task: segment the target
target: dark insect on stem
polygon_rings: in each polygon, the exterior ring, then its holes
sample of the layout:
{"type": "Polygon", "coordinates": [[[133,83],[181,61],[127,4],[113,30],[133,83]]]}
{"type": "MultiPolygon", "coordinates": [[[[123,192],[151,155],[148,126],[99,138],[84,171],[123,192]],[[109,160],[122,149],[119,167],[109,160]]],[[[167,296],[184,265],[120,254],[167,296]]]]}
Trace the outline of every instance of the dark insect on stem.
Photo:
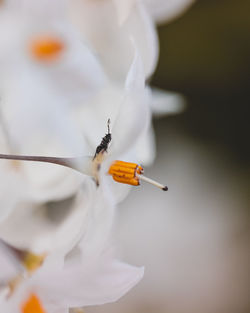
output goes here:
{"type": "Polygon", "coordinates": [[[108,129],[108,133],[103,137],[101,142],[100,145],[97,146],[95,153],[94,158],[101,152],[107,152],[109,143],[111,142],[112,136],[111,138],[110,127],[110,119],[108,119],[107,125],[108,129]]]}

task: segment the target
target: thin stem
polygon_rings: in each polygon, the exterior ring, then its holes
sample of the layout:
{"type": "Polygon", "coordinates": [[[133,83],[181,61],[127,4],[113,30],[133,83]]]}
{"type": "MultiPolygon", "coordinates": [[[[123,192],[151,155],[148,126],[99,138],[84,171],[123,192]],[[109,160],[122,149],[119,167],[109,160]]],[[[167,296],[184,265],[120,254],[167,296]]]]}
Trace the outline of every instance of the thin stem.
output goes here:
{"type": "Polygon", "coordinates": [[[56,164],[72,168],[71,163],[76,159],[74,158],[68,158],[54,157],[36,156],[15,155],[6,154],[0,154],[0,159],[14,160],[27,161],[43,162],[56,164]]]}

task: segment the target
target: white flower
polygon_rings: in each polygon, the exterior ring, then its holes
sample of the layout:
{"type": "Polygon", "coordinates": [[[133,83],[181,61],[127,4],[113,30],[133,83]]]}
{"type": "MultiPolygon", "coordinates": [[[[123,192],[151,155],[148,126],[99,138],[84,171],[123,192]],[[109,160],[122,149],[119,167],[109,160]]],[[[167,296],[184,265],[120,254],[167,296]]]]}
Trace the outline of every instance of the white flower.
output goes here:
{"type": "MultiPolygon", "coordinates": [[[[61,175],[65,175],[65,170],[72,172],[63,178],[68,184],[72,182],[69,177],[77,177],[81,183],[70,188],[66,186],[66,192],[63,187],[57,188],[48,172],[47,180],[50,192],[46,194],[48,202],[44,202],[45,198],[39,198],[39,187],[35,193],[31,182],[26,190],[24,185],[19,195],[13,190],[7,193],[13,192],[15,201],[5,203],[7,212],[2,218],[0,230],[0,237],[13,245],[22,249],[27,249],[38,252],[48,252],[56,249],[65,253],[74,246],[84,233],[92,212],[95,214],[95,210],[102,212],[102,225],[108,229],[107,234],[112,222],[114,204],[126,194],[127,188],[121,187],[121,192],[117,192],[117,186],[115,196],[111,195],[114,183],[108,183],[107,179],[97,191],[94,182],[87,177],[74,172],[69,169],[63,170],[61,175]],[[103,204],[106,197],[107,201],[107,215],[103,204]],[[55,195],[58,190],[58,198],[55,195]],[[101,188],[106,188],[105,192],[101,188]]],[[[99,109],[92,106],[92,110],[84,107],[82,116],[78,110],[79,123],[83,128],[83,132],[90,142],[96,146],[96,138],[100,139],[103,135],[102,126],[104,124],[103,117],[109,115],[113,122],[112,134],[113,138],[109,153],[112,157],[102,169],[102,173],[106,174],[111,163],[118,157],[124,156],[129,152],[130,156],[142,132],[146,130],[150,118],[149,107],[145,104],[144,77],[139,57],[137,53],[128,75],[125,88],[125,93],[120,100],[120,104],[111,101],[104,102],[103,112],[101,116],[93,115],[99,109]],[[91,126],[88,122],[92,121],[91,126]]],[[[22,185],[22,178],[26,180],[25,169],[29,167],[28,163],[23,162],[21,166],[24,172],[13,174],[13,179],[17,176],[20,185],[22,185]]],[[[55,167],[58,172],[62,169],[55,165],[47,165],[40,168],[46,173],[55,167]],[[46,166],[50,166],[47,171],[46,166]]],[[[96,229],[94,221],[91,231],[95,230],[101,237],[105,236],[101,229],[96,229]]],[[[61,181],[61,176],[56,177],[54,172],[54,177],[61,181]]],[[[36,171],[32,168],[32,174],[36,175],[36,171]]],[[[10,177],[6,168],[6,177],[10,177]]],[[[39,164],[35,163],[34,168],[39,164]]],[[[79,165],[84,166],[84,163],[79,165]]]]}
{"type": "Polygon", "coordinates": [[[104,80],[104,76],[99,63],[89,47],[85,43],[81,42],[76,30],[72,26],[66,15],[66,11],[67,7],[64,1],[53,1],[53,9],[51,13],[51,3],[44,0],[39,4],[39,1],[29,1],[22,0],[18,1],[12,1],[13,5],[1,12],[0,55],[1,69],[1,85],[7,88],[9,83],[11,88],[15,88],[15,76],[18,76],[18,82],[24,84],[31,84],[30,88],[32,91],[32,86],[42,84],[49,84],[52,89],[63,98],[72,105],[77,100],[81,100],[94,93],[102,86],[104,80]],[[50,14],[55,12],[58,14],[50,14]]]}
{"type": "MultiPolygon", "coordinates": [[[[160,10],[163,5],[162,1],[155,1],[151,3],[144,1],[130,0],[126,1],[120,0],[94,1],[84,0],[72,0],[70,3],[72,22],[78,27],[83,39],[88,41],[94,48],[109,78],[118,82],[123,80],[133,59],[134,51],[134,42],[142,59],[146,78],[150,77],[154,71],[158,60],[158,40],[156,31],[155,22],[152,17],[150,6],[159,8],[160,10]]],[[[183,105],[183,100],[178,95],[161,92],[160,97],[157,97],[159,93],[154,91],[148,95],[148,104],[150,105],[152,112],[156,111],[156,115],[161,115],[178,112],[183,105]]],[[[141,161],[148,165],[154,161],[155,153],[154,132],[149,126],[147,132],[141,136],[137,149],[137,155],[141,161]]],[[[174,10],[178,14],[175,1],[170,1],[164,11],[166,17],[171,15],[174,10]]],[[[179,13],[188,1],[182,1],[182,6],[178,5],[179,13]]]]}
{"type": "MultiPolygon", "coordinates": [[[[136,284],[143,275],[143,270],[132,267],[115,260],[107,251],[116,203],[127,193],[127,187],[119,187],[106,175],[108,171],[115,180],[123,182],[127,179],[119,176],[116,171],[110,172],[111,163],[116,159],[151,162],[153,157],[152,149],[153,139],[150,123],[151,117],[150,91],[145,86],[145,81],[154,71],[158,55],[158,45],[154,22],[143,1],[130,1],[121,7],[121,1],[108,1],[70,0],[72,22],[79,27],[81,39],[67,17],[65,1],[11,0],[0,11],[0,92],[1,96],[0,117],[1,121],[0,140],[1,153],[7,153],[61,157],[75,157],[87,163],[73,164],[82,174],[56,165],[21,163],[16,167],[4,160],[0,165],[2,183],[1,196],[3,208],[0,215],[0,237],[17,248],[34,252],[50,254],[43,265],[31,276],[23,280],[9,300],[4,297],[0,303],[2,312],[20,313],[20,305],[25,304],[30,297],[36,302],[38,298],[47,313],[65,312],[70,307],[91,305],[114,301],[136,284]],[[107,119],[111,119],[112,142],[106,160],[92,160],[96,147],[104,135],[107,119]],[[92,159],[80,158],[85,155],[92,155],[92,159]],[[100,182],[98,189],[95,182],[100,182]],[[87,175],[94,176],[95,181],[87,175]],[[93,164],[97,167],[94,171],[93,164]]],[[[137,184],[141,176],[141,169],[135,164],[132,180],[137,184]]]]}
{"type": "MultiPolygon", "coordinates": [[[[149,108],[144,101],[145,97],[144,92],[144,79],[141,62],[137,53],[127,78],[125,95],[121,102],[118,112],[114,117],[114,124],[112,132],[113,138],[108,157],[105,162],[97,160],[96,170],[95,167],[96,160],[92,161],[93,157],[83,158],[63,159],[70,166],[85,174],[95,177],[96,181],[101,183],[100,187],[96,190],[95,184],[87,179],[82,187],[75,196],[67,201],[37,204],[27,200],[20,203],[10,216],[3,221],[0,230],[0,236],[5,240],[13,245],[22,249],[27,249],[41,253],[55,250],[55,249],[65,253],[73,247],[82,235],[86,243],[86,247],[89,246],[95,249],[99,244],[98,240],[92,241],[96,234],[100,234],[99,238],[106,238],[112,224],[113,210],[114,204],[122,198],[127,192],[127,188],[123,188],[118,192],[117,187],[114,193],[112,192],[113,186],[105,176],[114,160],[122,156],[127,157],[132,155],[136,161],[136,156],[133,151],[141,135],[147,128],[149,116],[149,108]],[[64,206],[66,206],[64,216],[60,216],[60,212],[57,207],[61,207],[61,212],[64,206]],[[52,218],[55,211],[58,218],[52,218]],[[88,227],[89,220],[91,220],[91,227],[88,227]],[[101,215],[100,224],[99,223],[99,211],[101,215]],[[137,116],[141,116],[139,122],[137,116]],[[88,231],[91,234],[89,239],[88,231]],[[92,213],[94,217],[92,221],[92,213]]],[[[116,174],[112,172],[112,176],[122,182],[126,181],[123,179],[118,179],[116,174]]],[[[113,109],[109,102],[108,108],[108,112],[113,113],[113,109]]],[[[94,120],[91,115],[87,116],[90,121],[94,120]]],[[[97,123],[95,131],[100,130],[97,123]]],[[[163,189],[165,187],[158,184],[163,189]]],[[[85,134],[89,131],[86,129],[85,134]]]]}
{"type": "MultiPolygon", "coordinates": [[[[1,125],[5,125],[1,130],[1,152],[60,155],[75,155],[87,153],[87,144],[79,126],[72,117],[74,108],[80,101],[86,101],[94,95],[104,83],[105,79],[101,68],[96,58],[88,47],[82,43],[62,12],[64,2],[57,1],[53,2],[53,9],[51,14],[51,3],[44,1],[38,6],[39,1],[11,1],[7,7],[1,12],[0,25],[0,62],[1,66],[0,81],[0,90],[1,94],[0,111],[1,125]],[[62,48],[53,50],[43,58],[37,58],[37,52],[32,50],[35,46],[46,51],[46,45],[56,43],[58,40],[62,48]],[[56,58],[46,60],[48,55],[56,58]],[[44,44],[44,35],[47,39],[44,44]]],[[[25,179],[31,198],[37,201],[43,201],[56,200],[71,196],[79,187],[82,182],[82,178],[65,169],[49,166],[31,165],[22,164],[20,171],[16,173],[16,179],[25,179]]]]}
{"type": "Polygon", "coordinates": [[[2,290],[2,296],[0,299],[1,310],[6,313],[29,313],[35,311],[39,308],[45,313],[68,312],[69,307],[80,307],[98,304],[102,304],[115,301],[122,296],[137,283],[142,277],[144,272],[143,268],[137,268],[121,262],[113,258],[112,251],[108,248],[98,255],[90,255],[87,259],[81,254],[81,250],[79,250],[69,256],[64,263],[62,258],[58,254],[49,256],[44,263],[32,276],[21,279],[12,294],[8,297],[5,296],[8,290],[2,290]],[[29,301],[33,302],[33,310],[29,310],[26,306],[29,301]]]}

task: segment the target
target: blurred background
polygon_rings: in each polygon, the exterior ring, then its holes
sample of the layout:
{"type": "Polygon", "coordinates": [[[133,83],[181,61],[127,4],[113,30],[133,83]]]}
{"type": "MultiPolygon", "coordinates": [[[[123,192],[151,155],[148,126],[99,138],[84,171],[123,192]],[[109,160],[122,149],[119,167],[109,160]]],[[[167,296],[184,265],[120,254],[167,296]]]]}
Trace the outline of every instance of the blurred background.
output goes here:
{"type": "Polygon", "coordinates": [[[132,264],[145,265],[145,277],[129,294],[116,303],[87,309],[86,313],[133,313],[137,312],[148,313],[245,313],[250,312],[250,243],[248,179],[249,175],[249,113],[250,94],[249,90],[250,74],[250,0],[197,0],[188,12],[170,24],[159,26],[160,47],[160,58],[157,70],[151,82],[153,86],[183,94],[186,98],[187,106],[185,111],[178,115],[155,119],[154,124],[157,146],[157,155],[154,165],[146,170],[147,175],[169,185],[169,191],[164,193],[146,184],[137,189],[133,189],[130,195],[120,206],[114,231],[122,258],[132,264]]]}

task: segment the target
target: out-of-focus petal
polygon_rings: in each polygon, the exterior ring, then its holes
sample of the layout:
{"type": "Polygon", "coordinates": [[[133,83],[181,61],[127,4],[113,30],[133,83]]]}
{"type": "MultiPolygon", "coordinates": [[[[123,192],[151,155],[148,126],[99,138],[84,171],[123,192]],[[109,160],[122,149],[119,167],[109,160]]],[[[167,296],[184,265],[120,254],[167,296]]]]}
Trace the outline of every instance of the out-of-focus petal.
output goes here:
{"type": "Polygon", "coordinates": [[[49,0],[37,1],[39,0],[9,0],[7,1],[3,1],[6,2],[7,9],[14,11],[14,12],[27,13],[27,16],[38,16],[49,19],[54,18],[54,19],[61,18],[65,16],[65,11],[67,0],[53,0],[53,3],[49,0]]]}
{"type": "MultiPolygon", "coordinates": [[[[35,78],[33,82],[31,77],[24,77],[20,83],[16,81],[14,94],[9,88],[6,92],[1,103],[1,117],[4,121],[8,132],[7,142],[13,150],[9,151],[5,148],[1,147],[1,153],[9,153],[29,155],[37,155],[66,157],[86,155],[88,145],[84,139],[81,130],[72,117],[69,109],[65,103],[63,98],[59,97],[51,90],[46,81],[35,78]]],[[[78,189],[84,178],[82,175],[64,167],[55,165],[29,162],[22,162],[19,169],[22,173],[25,180],[32,186],[31,195],[33,200],[45,201],[67,197],[73,193],[78,189]]]]}
{"type": "MultiPolygon", "coordinates": [[[[131,186],[126,184],[119,184],[113,180],[111,176],[106,179],[106,183],[114,196],[115,200],[116,205],[117,204],[123,201],[128,194],[131,188],[131,186]]],[[[134,159],[129,159],[132,160],[134,159]]]]}
{"type": "Polygon", "coordinates": [[[0,269],[1,267],[0,276],[0,295],[2,291],[2,290],[5,286],[5,284],[15,277],[20,273],[20,269],[22,268],[15,256],[13,252],[1,239],[0,241],[0,269]]]}
{"type": "Polygon", "coordinates": [[[127,76],[125,88],[125,93],[123,101],[122,101],[119,109],[118,114],[113,126],[112,131],[113,142],[109,151],[113,154],[114,159],[115,155],[124,153],[129,147],[131,148],[137,141],[140,134],[146,129],[149,124],[150,118],[150,112],[148,102],[148,96],[147,92],[145,88],[145,79],[142,62],[136,50],[135,54],[134,59],[127,76]]]}
{"type": "Polygon", "coordinates": [[[73,23],[78,27],[84,40],[86,39],[96,51],[108,75],[116,80],[121,81],[125,78],[133,58],[134,52],[134,48],[129,38],[132,37],[138,47],[139,53],[142,57],[145,72],[147,77],[151,75],[155,68],[158,57],[158,41],[155,28],[151,18],[141,2],[136,3],[125,21],[120,27],[116,8],[113,1],[92,1],[72,0],[70,3],[73,23]]]}
{"type": "Polygon", "coordinates": [[[113,302],[117,300],[137,284],[142,278],[144,273],[144,269],[129,265],[117,260],[108,258],[102,254],[99,258],[87,266],[72,266],[59,271],[48,272],[43,271],[34,278],[34,285],[36,280],[39,281],[39,286],[41,298],[53,303],[59,303],[63,307],[78,307],[94,305],[98,305],[106,303],[113,302]]]}
{"type": "Polygon", "coordinates": [[[89,147],[89,151],[86,151],[85,155],[94,155],[96,147],[100,144],[102,138],[107,132],[107,122],[109,118],[111,122],[111,129],[118,113],[120,103],[124,94],[124,87],[119,84],[108,84],[96,95],[97,96],[87,103],[88,105],[77,108],[74,113],[74,118],[80,126],[84,135],[84,140],[88,143],[89,147]]]}
{"type": "Polygon", "coordinates": [[[153,115],[156,117],[160,117],[165,115],[169,115],[181,113],[185,108],[185,100],[183,96],[177,93],[162,90],[157,88],[153,88],[152,91],[152,97],[150,103],[153,115]]]}
{"type": "MultiPolygon", "coordinates": [[[[75,30],[69,25],[66,22],[65,25],[61,25],[54,33],[52,31],[51,35],[59,38],[65,46],[64,51],[61,58],[49,64],[45,64],[33,60],[33,66],[36,66],[37,75],[41,75],[47,79],[57,92],[64,96],[65,100],[70,104],[79,104],[91,98],[103,85],[106,79],[101,66],[92,50],[87,46],[85,42],[81,42],[79,37],[75,30]]],[[[32,37],[36,36],[43,35],[43,32],[39,32],[32,37]]],[[[45,31],[45,35],[50,35],[50,32],[45,31]]]]}
{"type": "Polygon", "coordinates": [[[0,237],[14,246],[26,250],[30,250],[36,253],[41,253],[53,251],[58,251],[66,253],[79,241],[88,224],[88,217],[92,203],[92,198],[91,194],[94,183],[91,180],[89,183],[85,183],[84,191],[79,192],[77,196],[58,202],[51,202],[41,205],[36,205],[33,203],[26,202],[20,203],[9,217],[1,224],[0,231],[0,237]]]}
{"type": "Polygon", "coordinates": [[[143,132],[138,140],[136,147],[136,155],[137,159],[142,165],[147,166],[152,165],[156,155],[156,151],[155,140],[154,131],[152,126],[151,126],[144,132],[143,132]]]}
{"type": "Polygon", "coordinates": [[[195,0],[144,0],[145,3],[148,9],[148,10],[156,22],[159,23],[169,22],[183,13],[193,4],[195,0]]]}
{"type": "Polygon", "coordinates": [[[64,97],[64,101],[72,104],[80,101],[84,101],[90,97],[101,87],[105,80],[105,77],[97,58],[85,42],[81,42],[78,33],[72,26],[64,15],[54,18],[50,15],[49,8],[45,9],[46,5],[43,2],[43,9],[37,11],[37,5],[31,5],[30,0],[28,5],[23,4],[12,10],[7,11],[2,14],[0,21],[0,59],[1,71],[0,76],[1,82],[1,86],[7,82],[13,84],[12,80],[15,75],[20,75],[19,78],[26,74],[37,80],[46,80],[53,89],[64,97]],[[37,59],[31,49],[33,43],[45,38],[55,40],[60,43],[61,49],[59,54],[54,59],[49,61],[37,59]]]}
{"type": "Polygon", "coordinates": [[[117,85],[108,86],[87,106],[82,107],[81,112],[77,111],[75,118],[84,121],[81,123],[87,142],[89,142],[92,147],[92,154],[93,154],[97,145],[100,144],[101,139],[107,131],[107,120],[111,119],[111,125],[112,141],[110,146],[109,153],[113,159],[125,153],[135,144],[141,134],[149,127],[150,115],[151,115],[149,105],[150,93],[148,89],[145,89],[145,79],[143,67],[139,54],[135,52],[136,48],[134,46],[134,58],[127,75],[125,86],[117,85]]]}
{"type": "Polygon", "coordinates": [[[20,200],[25,199],[26,195],[26,189],[22,177],[17,173],[16,173],[15,169],[11,168],[11,165],[1,159],[0,169],[1,173],[0,182],[0,196],[1,200],[0,217],[0,222],[8,217],[9,214],[13,211],[17,204],[20,200]]]}
{"type": "MultiPolygon", "coordinates": [[[[97,189],[94,185],[95,191],[94,189],[93,200],[91,206],[91,210],[89,210],[87,223],[78,246],[81,250],[82,260],[89,260],[86,262],[91,262],[91,260],[99,259],[99,254],[103,251],[105,246],[110,240],[110,236],[113,224],[114,217],[115,211],[115,198],[108,186],[106,182],[109,178],[105,175],[100,175],[100,185],[97,189]]],[[[102,172],[105,169],[101,169],[102,172]]]]}
{"type": "MultiPolygon", "coordinates": [[[[139,53],[142,59],[144,67],[144,70],[146,78],[151,76],[155,70],[158,61],[159,53],[159,45],[157,32],[154,24],[144,5],[139,1],[124,25],[136,44],[139,53]]],[[[134,57],[132,53],[130,60],[134,57]]]]}
{"type": "Polygon", "coordinates": [[[113,0],[114,4],[115,3],[118,15],[119,24],[121,25],[125,22],[134,6],[136,2],[136,0],[125,0],[127,1],[121,0],[113,0]]]}
{"type": "Polygon", "coordinates": [[[57,262],[58,256],[51,261],[49,257],[44,263],[41,268],[36,271],[30,278],[22,282],[22,283],[12,296],[11,299],[0,299],[1,309],[4,308],[6,313],[19,313],[20,307],[31,294],[35,294],[41,302],[47,313],[54,313],[63,312],[71,307],[79,307],[102,304],[116,301],[138,283],[144,275],[144,268],[135,267],[112,258],[112,255],[108,249],[91,262],[74,264],[74,263],[66,264],[63,268],[59,257],[59,263],[57,262]]]}

